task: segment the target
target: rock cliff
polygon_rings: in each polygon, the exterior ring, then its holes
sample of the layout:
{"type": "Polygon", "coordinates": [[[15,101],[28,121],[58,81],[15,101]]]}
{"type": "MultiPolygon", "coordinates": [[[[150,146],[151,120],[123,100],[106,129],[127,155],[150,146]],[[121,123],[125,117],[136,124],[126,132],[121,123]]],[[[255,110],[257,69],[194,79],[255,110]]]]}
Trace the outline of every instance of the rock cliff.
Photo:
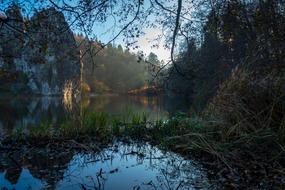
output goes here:
{"type": "Polygon", "coordinates": [[[76,48],[76,44],[73,33],[70,29],[68,24],[65,19],[64,15],[53,8],[47,9],[36,13],[29,19],[23,18],[19,8],[15,6],[6,11],[8,19],[0,23],[0,93],[4,91],[18,93],[28,93],[44,95],[63,95],[67,93],[78,94],[80,83],[80,59],[79,52],[76,48]]]}

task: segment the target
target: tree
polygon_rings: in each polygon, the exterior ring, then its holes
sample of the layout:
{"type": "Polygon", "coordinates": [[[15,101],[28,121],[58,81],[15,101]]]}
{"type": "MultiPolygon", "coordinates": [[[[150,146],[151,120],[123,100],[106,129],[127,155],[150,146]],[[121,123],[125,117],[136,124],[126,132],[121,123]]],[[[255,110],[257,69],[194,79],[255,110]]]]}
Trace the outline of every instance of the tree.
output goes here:
{"type": "Polygon", "coordinates": [[[284,21],[285,15],[282,7],[285,8],[285,2],[266,1],[254,2],[234,1],[225,1],[221,0],[215,2],[212,6],[208,15],[202,33],[202,38],[186,39],[183,44],[180,54],[176,57],[176,64],[168,69],[168,77],[165,78],[167,89],[171,91],[193,97],[198,97],[201,101],[206,102],[215,95],[216,91],[223,82],[229,78],[233,71],[239,66],[245,66],[255,72],[268,72],[268,68],[273,68],[272,66],[283,69],[282,62],[284,62],[284,38],[279,34],[284,33],[284,21]]]}
{"type": "Polygon", "coordinates": [[[160,64],[160,60],[159,62],[158,57],[155,53],[152,52],[148,55],[147,60],[148,62],[152,64],[159,65],[160,64]]]}
{"type": "MultiPolygon", "coordinates": [[[[201,21],[195,18],[193,12],[193,7],[200,7],[207,3],[207,2],[200,0],[191,1],[193,0],[178,0],[174,1],[170,0],[163,1],[159,0],[147,0],[125,1],[103,0],[76,0],[71,2],[67,2],[62,0],[50,0],[46,1],[32,0],[27,0],[18,2],[19,6],[24,7],[25,13],[24,17],[29,17],[30,14],[44,8],[53,7],[62,12],[66,17],[70,27],[74,30],[82,32],[88,39],[95,39],[98,35],[93,32],[96,25],[101,24],[109,20],[114,20],[113,28],[116,28],[114,35],[106,42],[101,44],[101,48],[96,50],[92,49],[87,51],[88,54],[96,55],[109,44],[119,37],[123,35],[128,46],[136,46],[135,43],[139,37],[143,34],[144,28],[149,27],[163,28],[168,31],[167,36],[170,40],[166,41],[167,47],[171,47],[171,56],[173,64],[175,65],[174,55],[176,46],[178,41],[176,39],[185,34],[179,32],[180,29],[187,30],[189,23],[192,23],[190,27],[198,26],[201,21]]],[[[1,4],[4,9],[10,6],[14,1],[5,1],[1,4]]],[[[102,31],[102,35],[104,33],[109,31],[102,31]]],[[[86,55],[85,51],[82,55],[86,55]]],[[[156,37],[161,38],[161,36],[156,37]]]]}
{"type": "Polygon", "coordinates": [[[118,45],[118,49],[117,47],[119,54],[122,54],[124,51],[121,45],[118,45]]]}

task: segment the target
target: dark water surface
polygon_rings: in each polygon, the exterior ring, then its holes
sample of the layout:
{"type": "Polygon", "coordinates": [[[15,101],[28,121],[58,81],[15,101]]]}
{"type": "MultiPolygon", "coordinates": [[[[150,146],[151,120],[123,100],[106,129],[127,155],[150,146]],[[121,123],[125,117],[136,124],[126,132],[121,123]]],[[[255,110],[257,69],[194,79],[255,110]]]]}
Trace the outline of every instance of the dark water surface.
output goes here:
{"type": "MultiPolygon", "coordinates": [[[[174,153],[161,151],[161,150],[146,143],[141,144],[137,143],[133,143],[125,144],[121,142],[116,142],[106,148],[95,152],[76,152],[63,149],[62,151],[51,148],[22,150],[9,152],[0,149],[0,189],[67,189],[98,189],[112,190],[167,189],[208,189],[210,185],[206,175],[202,167],[197,163],[191,160],[186,160],[174,153]]],[[[83,110],[89,112],[94,111],[105,112],[111,115],[123,115],[132,112],[140,113],[142,112],[147,113],[151,120],[155,120],[161,118],[166,118],[179,111],[185,112],[189,111],[189,104],[181,98],[153,97],[104,96],[93,96],[85,99],[79,103],[71,103],[59,97],[34,97],[36,98],[24,97],[12,98],[6,97],[0,99],[0,138],[4,136],[7,131],[18,129],[24,129],[28,130],[30,126],[37,126],[44,122],[50,122],[56,125],[66,120],[75,119],[79,117],[83,110]]]]}
{"type": "Polygon", "coordinates": [[[74,119],[78,118],[83,109],[88,112],[92,111],[105,112],[112,115],[123,115],[130,112],[139,113],[147,113],[149,119],[155,120],[160,118],[167,117],[179,111],[185,112],[189,110],[189,104],[182,98],[172,97],[174,98],[164,97],[156,97],[134,96],[108,96],[103,96],[86,97],[80,103],[72,103],[69,101],[59,97],[20,97],[16,98],[4,97],[0,98],[0,133],[3,128],[9,129],[33,126],[37,126],[44,122],[49,122],[53,124],[58,124],[65,120],[74,119]]]}
{"type": "Polygon", "coordinates": [[[0,189],[45,189],[103,189],[107,190],[158,189],[174,189],[208,189],[210,185],[203,168],[198,164],[190,160],[186,160],[179,156],[171,152],[165,152],[148,144],[141,144],[133,143],[125,144],[117,141],[116,143],[96,153],[81,153],[61,152],[61,153],[45,150],[41,152],[32,150],[25,154],[16,153],[9,155],[2,153],[0,159],[0,189]]]}

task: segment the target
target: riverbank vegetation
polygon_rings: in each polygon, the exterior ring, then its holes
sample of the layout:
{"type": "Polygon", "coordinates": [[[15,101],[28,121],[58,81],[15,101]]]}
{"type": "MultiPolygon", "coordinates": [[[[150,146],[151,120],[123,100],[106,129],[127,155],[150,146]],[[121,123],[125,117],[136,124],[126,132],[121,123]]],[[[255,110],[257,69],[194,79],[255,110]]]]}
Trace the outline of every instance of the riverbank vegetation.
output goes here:
{"type": "MultiPolygon", "coordinates": [[[[189,12],[188,6],[182,7],[183,0],[179,0],[175,3],[165,4],[177,8],[174,12],[157,1],[153,2],[156,6],[149,6],[145,13],[141,13],[140,9],[144,4],[140,1],[130,5],[130,12],[135,15],[134,19],[125,26],[133,24],[133,28],[128,30],[126,37],[135,44],[135,36],[141,36],[141,28],[140,24],[145,22],[149,25],[166,27],[166,45],[171,51],[171,60],[167,63],[158,61],[154,54],[150,54],[148,58],[132,53],[120,45],[115,47],[111,42],[104,44],[96,40],[90,40],[87,34],[75,36],[76,43],[79,47],[83,69],[83,84],[82,89],[86,92],[109,93],[114,92],[134,95],[159,93],[180,95],[191,100],[192,104],[189,109],[197,104],[203,108],[197,113],[179,113],[167,119],[149,120],[147,113],[128,112],[124,115],[118,116],[101,112],[80,110],[79,117],[54,125],[51,121],[44,122],[38,126],[32,126],[27,129],[18,128],[10,131],[2,137],[0,149],[8,149],[12,147],[31,146],[38,146],[41,140],[40,146],[64,145],[87,150],[92,146],[96,147],[110,143],[115,139],[124,139],[150,142],[163,148],[177,152],[187,157],[197,158],[209,168],[209,175],[225,188],[269,189],[271,187],[284,188],[285,180],[285,69],[284,65],[285,57],[285,3],[280,0],[248,1],[225,1],[221,0],[213,1],[196,1],[191,4],[191,20],[184,16],[189,12]],[[156,19],[149,21],[145,15],[155,13],[156,19]],[[179,42],[180,49],[176,51],[179,42]]],[[[0,74],[0,80],[7,83],[15,76],[9,75],[3,70],[0,74]]],[[[91,20],[86,13],[92,5],[87,3],[86,7],[81,7],[82,15],[91,20]]],[[[128,13],[124,9],[119,13],[128,13]]],[[[101,20],[107,20],[103,15],[101,20]]],[[[22,75],[23,80],[26,81],[26,77],[22,75]]],[[[65,6],[62,11],[68,10],[65,6]]],[[[132,45],[128,43],[127,48],[132,45]]]]}
{"type": "Polygon", "coordinates": [[[57,126],[52,125],[51,122],[44,122],[39,126],[31,127],[27,130],[17,129],[11,131],[1,142],[1,149],[9,149],[11,146],[20,148],[25,146],[38,147],[54,146],[57,147],[68,147],[72,149],[91,150],[98,149],[105,146],[115,140],[147,142],[157,145],[164,149],[172,150],[192,159],[197,159],[205,165],[209,170],[209,176],[213,172],[212,179],[224,187],[227,186],[233,188],[251,185],[251,187],[256,188],[275,186],[281,187],[284,182],[284,167],[283,162],[285,158],[284,145],[284,126],[280,126],[254,129],[250,130],[242,125],[237,125],[223,126],[219,123],[214,122],[207,113],[190,117],[186,114],[180,113],[166,120],[149,121],[147,113],[137,113],[130,111],[127,114],[119,116],[113,116],[106,113],[98,112],[92,112],[84,113],[82,117],[77,123],[73,121],[66,121],[57,126]]]}
{"type": "MultiPolygon", "coordinates": [[[[274,178],[279,178],[280,184],[284,183],[284,121],[285,117],[284,90],[284,18],[284,3],[277,1],[262,1],[256,2],[229,1],[225,3],[213,4],[202,32],[202,38],[191,38],[185,45],[185,52],[181,54],[176,63],[168,71],[171,80],[166,81],[167,88],[176,92],[192,98],[194,103],[204,104],[204,113],[208,122],[205,126],[209,126],[214,136],[200,137],[203,143],[198,145],[214,155],[228,166],[228,171],[232,171],[231,164],[243,169],[241,176],[247,176],[248,184],[255,183],[249,180],[254,176],[260,175],[267,179],[266,183],[260,178],[260,189],[264,183],[270,184],[274,178]]],[[[191,135],[182,138],[192,141],[191,135]]]]}

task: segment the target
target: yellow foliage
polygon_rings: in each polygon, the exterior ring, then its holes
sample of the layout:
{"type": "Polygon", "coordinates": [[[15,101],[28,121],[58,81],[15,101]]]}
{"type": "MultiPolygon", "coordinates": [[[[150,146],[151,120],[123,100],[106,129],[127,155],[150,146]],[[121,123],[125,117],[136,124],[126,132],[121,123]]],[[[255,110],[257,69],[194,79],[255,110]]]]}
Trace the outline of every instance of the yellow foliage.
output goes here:
{"type": "Polygon", "coordinates": [[[82,85],[82,93],[86,94],[84,93],[90,93],[91,89],[89,85],[87,83],[83,82],[82,85]]]}
{"type": "Polygon", "coordinates": [[[106,84],[101,81],[97,80],[94,80],[95,92],[98,93],[102,93],[110,91],[110,89],[106,84]]]}

